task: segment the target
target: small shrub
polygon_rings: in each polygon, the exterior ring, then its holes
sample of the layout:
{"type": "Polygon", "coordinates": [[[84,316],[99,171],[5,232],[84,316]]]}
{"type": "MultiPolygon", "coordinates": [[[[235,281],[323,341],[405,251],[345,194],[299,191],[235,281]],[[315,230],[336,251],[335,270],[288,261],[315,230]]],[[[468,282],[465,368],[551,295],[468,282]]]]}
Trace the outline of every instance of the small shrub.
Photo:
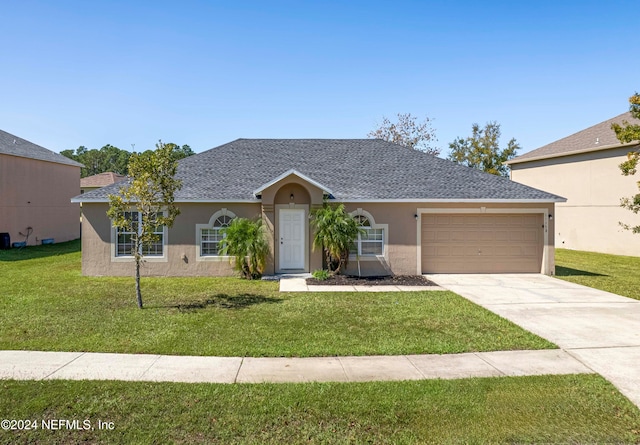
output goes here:
{"type": "Polygon", "coordinates": [[[320,269],[319,270],[315,270],[312,274],[313,277],[318,280],[321,281],[327,280],[330,276],[330,274],[328,270],[320,269]]]}
{"type": "Polygon", "coordinates": [[[325,202],[322,208],[315,210],[312,214],[311,225],[315,233],[313,241],[313,249],[319,248],[324,250],[326,263],[329,270],[336,274],[340,274],[347,266],[349,254],[349,249],[357,238],[359,233],[364,233],[355,218],[345,211],[345,206],[341,202],[338,206],[334,207],[325,202]]]}
{"type": "Polygon", "coordinates": [[[262,220],[260,218],[254,221],[244,218],[235,218],[230,225],[222,230],[224,237],[220,243],[222,255],[228,255],[233,257],[234,267],[245,279],[257,279],[261,278],[269,252],[269,246],[262,220]]]}

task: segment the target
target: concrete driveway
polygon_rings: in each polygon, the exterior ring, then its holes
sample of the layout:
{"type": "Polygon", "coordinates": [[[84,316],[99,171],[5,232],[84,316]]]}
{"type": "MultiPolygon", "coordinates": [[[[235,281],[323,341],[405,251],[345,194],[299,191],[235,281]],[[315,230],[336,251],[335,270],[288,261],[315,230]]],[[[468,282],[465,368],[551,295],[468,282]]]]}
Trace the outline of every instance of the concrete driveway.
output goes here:
{"type": "Polygon", "coordinates": [[[640,301],[571,283],[544,275],[530,274],[502,274],[462,275],[438,274],[426,276],[444,288],[448,289],[554,343],[614,384],[619,390],[640,407],[640,301]]]}

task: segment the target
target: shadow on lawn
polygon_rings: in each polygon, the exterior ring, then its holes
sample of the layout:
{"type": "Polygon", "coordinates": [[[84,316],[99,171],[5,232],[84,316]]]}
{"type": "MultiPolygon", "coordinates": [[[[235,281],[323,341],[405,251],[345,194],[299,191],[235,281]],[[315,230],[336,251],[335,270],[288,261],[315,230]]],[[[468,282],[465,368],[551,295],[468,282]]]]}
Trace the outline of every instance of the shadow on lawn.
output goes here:
{"type": "Polygon", "coordinates": [[[570,268],[556,265],[555,271],[557,276],[561,277],[566,276],[609,276],[603,274],[595,273],[587,271],[570,268]]]}
{"type": "Polygon", "coordinates": [[[79,239],[72,241],[48,245],[44,245],[30,246],[22,248],[14,248],[7,250],[0,250],[0,262],[4,261],[11,262],[42,258],[78,252],[81,250],[81,244],[79,239]]]}
{"type": "Polygon", "coordinates": [[[217,294],[204,300],[181,304],[153,306],[147,306],[150,308],[170,308],[177,309],[181,312],[193,312],[210,307],[235,310],[242,309],[259,304],[266,304],[281,303],[282,299],[267,297],[259,295],[243,294],[231,296],[226,294],[217,294]]]}

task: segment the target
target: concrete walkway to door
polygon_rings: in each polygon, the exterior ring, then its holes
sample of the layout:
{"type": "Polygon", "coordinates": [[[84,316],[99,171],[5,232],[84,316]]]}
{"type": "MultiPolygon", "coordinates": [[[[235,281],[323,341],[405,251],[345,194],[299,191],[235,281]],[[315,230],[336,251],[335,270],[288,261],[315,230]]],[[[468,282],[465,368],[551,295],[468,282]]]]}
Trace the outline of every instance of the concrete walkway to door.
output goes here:
{"type": "Polygon", "coordinates": [[[459,275],[439,274],[426,276],[444,288],[448,289],[552,342],[613,383],[619,390],[640,407],[640,301],[538,274],[505,274],[459,275]]]}

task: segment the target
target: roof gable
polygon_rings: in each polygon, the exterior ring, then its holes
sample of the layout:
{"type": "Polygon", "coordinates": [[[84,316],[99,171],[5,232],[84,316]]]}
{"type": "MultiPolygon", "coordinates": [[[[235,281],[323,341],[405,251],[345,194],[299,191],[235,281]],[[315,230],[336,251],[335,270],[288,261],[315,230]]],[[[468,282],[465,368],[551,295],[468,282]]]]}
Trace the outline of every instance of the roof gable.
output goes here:
{"type": "MultiPolygon", "coordinates": [[[[492,175],[408,148],[377,139],[239,139],[179,161],[177,176],[184,185],[175,197],[177,202],[257,202],[254,192],[262,190],[276,179],[294,174],[331,193],[336,201],[541,201],[550,202],[563,200],[563,198],[514,182],[509,179],[492,175]]],[[[105,201],[109,193],[116,193],[119,186],[113,185],[82,195],[82,201],[105,201]]]]}
{"type": "MultiPolygon", "coordinates": [[[[603,150],[626,145],[620,143],[611,127],[613,123],[621,124],[625,120],[633,124],[640,124],[640,120],[634,118],[629,111],[620,115],[597,124],[566,137],[531,151],[506,162],[506,164],[517,164],[517,163],[581,153],[591,151],[603,150]]],[[[631,145],[635,145],[638,143],[632,143],[631,145]]]]}
{"type": "Polygon", "coordinates": [[[257,189],[252,194],[257,197],[266,189],[270,187],[280,181],[290,176],[296,176],[301,179],[313,185],[328,195],[332,195],[333,193],[329,188],[325,186],[303,174],[302,174],[294,169],[291,169],[286,172],[273,179],[267,183],[263,184],[257,189]]]}
{"type": "Polygon", "coordinates": [[[0,130],[0,154],[10,155],[15,156],[62,164],[79,167],[82,167],[83,165],[66,157],[26,140],[13,135],[4,131],[0,130]]]}

